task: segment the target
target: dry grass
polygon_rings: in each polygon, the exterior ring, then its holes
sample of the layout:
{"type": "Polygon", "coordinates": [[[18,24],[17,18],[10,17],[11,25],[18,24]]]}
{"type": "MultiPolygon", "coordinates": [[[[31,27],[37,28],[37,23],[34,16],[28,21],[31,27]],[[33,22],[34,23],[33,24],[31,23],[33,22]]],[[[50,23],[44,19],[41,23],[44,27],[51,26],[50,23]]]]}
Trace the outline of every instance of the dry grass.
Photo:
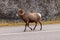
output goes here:
{"type": "Polygon", "coordinates": [[[56,20],[57,21],[42,21],[43,24],[60,24],[60,21],[56,20]]]}
{"type": "MultiPolygon", "coordinates": [[[[2,27],[3,26],[21,26],[26,24],[23,22],[17,22],[19,23],[13,22],[7,22],[9,23],[5,22],[0,22],[0,26],[2,27]]],[[[41,21],[43,25],[50,24],[59,24],[60,22],[60,20],[54,20],[52,21],[41,21]]],[[[29,23],[32,25],[34,25],[34,23],[29,23]]]]}

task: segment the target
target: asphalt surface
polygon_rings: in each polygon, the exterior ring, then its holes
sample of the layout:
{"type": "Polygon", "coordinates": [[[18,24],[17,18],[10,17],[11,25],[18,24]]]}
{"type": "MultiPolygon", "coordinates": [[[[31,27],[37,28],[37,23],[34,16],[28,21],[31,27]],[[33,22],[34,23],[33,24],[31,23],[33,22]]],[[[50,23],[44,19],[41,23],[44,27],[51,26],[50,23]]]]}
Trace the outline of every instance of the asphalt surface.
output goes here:
{"type": "MultiPolygon", "coordinates": [[[[31,31],[27,26],[27,28],[26,32],[22,31],[24,30],[24,26],[18,27],[20,26],[15,27],[11,26],[13,27],[1,27],[0,30],[0,40],[60,40],[60,24],[52,24],[48,25],[43,25],[43,30],[41,30],[40,32],[39,27],[40,29],[39,24],[34,31],[31,31]]],[[[32,26],[32,28],[33,28],[33,27],[32,26]]]]}

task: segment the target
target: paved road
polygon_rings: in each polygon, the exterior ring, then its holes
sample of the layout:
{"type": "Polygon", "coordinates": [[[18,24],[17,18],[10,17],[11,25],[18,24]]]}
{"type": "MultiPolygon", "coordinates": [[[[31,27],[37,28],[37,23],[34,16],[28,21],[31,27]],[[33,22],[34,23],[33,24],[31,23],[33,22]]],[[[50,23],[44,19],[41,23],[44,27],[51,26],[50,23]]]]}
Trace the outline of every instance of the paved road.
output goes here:
{"type": "MultiPolygon", "coordinates": [[[[60,24],[52,24],[48,25],[43,25],[43,29],[44,30],[40,31],[39,30],[40,27],[38,25],[35,31],[28,30],[30,29],[28,27],[26,32],[23,32],[24,28],[23,26],[19,27],[20,26],[14,27],[1,27],[0,30],[0,40],[60,40],[60,24]]],[[[33,27],[32,26],[32,28],[33,28],[33,27]]]]}

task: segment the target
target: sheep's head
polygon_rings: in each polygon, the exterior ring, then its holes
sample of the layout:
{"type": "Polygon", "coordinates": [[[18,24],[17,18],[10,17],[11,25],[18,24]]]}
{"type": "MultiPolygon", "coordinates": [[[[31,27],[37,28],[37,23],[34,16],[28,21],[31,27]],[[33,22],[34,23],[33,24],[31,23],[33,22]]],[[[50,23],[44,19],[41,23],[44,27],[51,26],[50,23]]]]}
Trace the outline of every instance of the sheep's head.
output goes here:
{"type": "Polygon", "coordinates": [[[24,10],[23,9],[19,9],[18,12],[19,15],[24,15],[24,10]]]}

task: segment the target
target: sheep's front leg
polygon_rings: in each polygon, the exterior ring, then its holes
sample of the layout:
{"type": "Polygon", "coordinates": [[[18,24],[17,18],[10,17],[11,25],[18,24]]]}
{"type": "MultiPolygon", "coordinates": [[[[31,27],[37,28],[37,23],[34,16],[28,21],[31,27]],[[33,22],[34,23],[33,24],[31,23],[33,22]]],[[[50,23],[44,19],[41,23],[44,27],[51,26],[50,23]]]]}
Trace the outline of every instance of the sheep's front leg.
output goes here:
{"type": "Polygon", "coordinates": [[[37,22],[35,22],[35,27],[33,29],[34,31],[37,25],[37,22]]]}
{"type": "Polygon", "coordinates": [[[29,25],[29,24],[28,22],[28,26],[32,31],[32,29],[29,25]]]}
{"type": "Polygon", "coordinates": [[[26,31],[27,24],[26,22],[24,32],[26,31]]]}
{"type": "Polygon", "coordinates": [[[29,23],[28,21],[25,25],[24,33],[26,30],[27,25],[32,31],[32,29],[33,28],[29,27],[29,23]]]}

